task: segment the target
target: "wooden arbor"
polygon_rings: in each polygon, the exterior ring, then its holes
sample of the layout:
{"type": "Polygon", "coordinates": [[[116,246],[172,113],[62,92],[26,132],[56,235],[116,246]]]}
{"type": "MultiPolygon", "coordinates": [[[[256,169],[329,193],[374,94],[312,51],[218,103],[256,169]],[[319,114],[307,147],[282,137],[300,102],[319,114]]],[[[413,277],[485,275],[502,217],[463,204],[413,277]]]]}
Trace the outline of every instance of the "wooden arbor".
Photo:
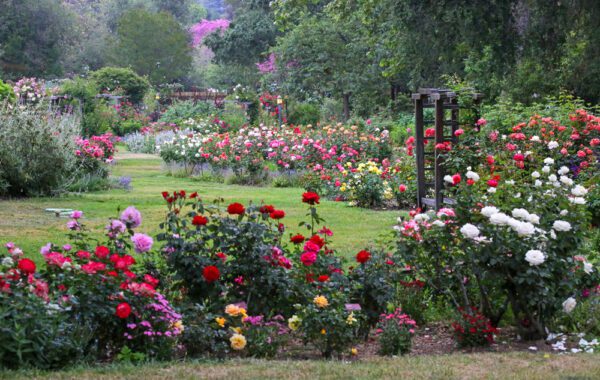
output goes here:
{"type": "Polygon", "coordinates": [[[444,203],[452,204],[454,200],[443,198],[444,176],[443,157],[439,149],[435,149],[436,145],[449,142],[453,145],[459,143],[455,131],[463,126],[474,128],[479,115],[477,109],[483,95],[478,93],[471,94],[473,116],[461,122],[459,115],[461,109],[466,109],[459,104],[458,94],[448,89],[420,88],[417,93],[411,94],[415,107],[415,150],[417,169],[417,207],[424,209],[428,207],[437,210],[441,208],[444,203]],[[433,118],[425,118],[425,109],[433,109],[433,118]],[[431,128],[435,129],[435,135],[425,132],[431,128]]]}

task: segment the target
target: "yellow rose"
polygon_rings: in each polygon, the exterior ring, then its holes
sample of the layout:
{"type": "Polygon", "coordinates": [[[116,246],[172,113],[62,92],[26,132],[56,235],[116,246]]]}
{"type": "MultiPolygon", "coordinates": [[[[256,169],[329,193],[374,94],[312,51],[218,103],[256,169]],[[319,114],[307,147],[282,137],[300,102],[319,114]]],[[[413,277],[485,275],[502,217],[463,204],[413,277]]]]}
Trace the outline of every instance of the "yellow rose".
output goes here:
{"type": "Polygon", "coordinates": [[[322,335],[325,335],[326,334],[326,330],[324,329],[322,329],[321,332],[322,335]]]}
{"type": "Polygon", "coordinates": [[[353,323],[357,322],[357,320],[354,316],[353,312],[351,312],[348,316],[346,320],[346,322],[348,325],[352,325],[353,323]]]}
{"type": "Polygon", "coordinates": [[[179,331],[179,332],[183,332],[184,330],[184,326],[181,320],[178,320],[172,324],[172,328],[173,328],[179,331]]]}
{"type": "Polygon", "coordinates": [[[354,356],[356,356],[358,354],[358,350],[356,348],[352,348],[351,350],[351,354],[354,356]]]}
{"type": "Polygon", "coordinates": [[[240,350],[244,349],[247,343],[246,339],[243,335],[236,333],[230,338],[231,347],[235,350],[240,350]]]}
{"type": "Polygon", "coordinates": [[[241,334],[242,330],[241,327],[235,327],[231,328],[232,330],[233,331],[238,334],[241,334]]]}
{"type": "Polygon", "coordinates": [[[296,331],[299,327],[300,326],[302,321],[298,316],[295,315],[288,319],[288,326],[292,331],[296,331]]]}
{"type": "Polygon", "coordinates": [[[316,296],[313,301],[315,305],[321,308],[324,308],[328,306],[329,304],[327,298],[323,296],[319,295],[320,296],[316,296]]]}
{"type": "Polygon", "coordinates": [[[218,318],[215,318],[215,320],[220,327],[223,328],[225,326],[225,322],[226,322],[225,318],[220,317],[216,317],[218,318]]]}

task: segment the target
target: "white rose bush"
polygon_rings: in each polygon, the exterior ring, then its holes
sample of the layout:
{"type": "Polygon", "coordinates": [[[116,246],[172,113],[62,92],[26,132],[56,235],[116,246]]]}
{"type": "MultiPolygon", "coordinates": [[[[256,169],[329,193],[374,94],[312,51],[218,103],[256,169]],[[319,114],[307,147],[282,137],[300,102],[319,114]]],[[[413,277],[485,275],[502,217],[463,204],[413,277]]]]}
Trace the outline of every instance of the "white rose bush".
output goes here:
{"type": "Polygon", "coordinates": [[[599,283],[594,266],[598,259],[598,252],[584,243],[585,237],[592,231],[587,203],[589,190],[598,185],[597,159],[594,152],[599,143],[600,119],[580,110],[570,118],[569,128],[556,120],[534,116],[527,122],[515,126],[504,137],[499,130],[467,131],[459,144],[444,155],[448,175],[454,181],[446,181],[445,196],[454,200],[452,212],[414,211],[409,218],[401,220],[395,228],[398,234],[398,253],[417,275],[425,279],[438,296],[448,298],[461,312],[472,309],[472,314],[482,313],[495,327],[509,310],[521,337],[528,339],[546,338],[549,324],[561,313],[572,313],[583,290],[592,288],[599,283]]]}

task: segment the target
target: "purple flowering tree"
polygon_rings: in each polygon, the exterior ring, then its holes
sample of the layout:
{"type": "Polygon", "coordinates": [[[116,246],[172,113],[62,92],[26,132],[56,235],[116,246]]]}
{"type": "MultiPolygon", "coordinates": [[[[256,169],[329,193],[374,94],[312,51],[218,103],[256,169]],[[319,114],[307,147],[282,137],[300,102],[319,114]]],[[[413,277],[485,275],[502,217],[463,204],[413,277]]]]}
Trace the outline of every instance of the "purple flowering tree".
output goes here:
{"type": "Polygon", "coordinates": [[[189,30],[192,37],[192,45],[195,47],[202,44],[204,37],[218,30],[223,30],[229,28],[230,21],[225,19],[209,20],[204,19],[204,20],[191,26],[189,30]]]}

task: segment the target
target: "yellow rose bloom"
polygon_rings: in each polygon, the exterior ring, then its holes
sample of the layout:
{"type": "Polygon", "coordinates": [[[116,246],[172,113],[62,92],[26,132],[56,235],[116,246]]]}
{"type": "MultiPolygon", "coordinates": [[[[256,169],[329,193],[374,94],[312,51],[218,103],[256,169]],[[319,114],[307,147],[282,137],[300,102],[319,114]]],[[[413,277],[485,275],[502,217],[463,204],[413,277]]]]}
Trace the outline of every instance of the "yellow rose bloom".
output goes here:
{"type": "Polygon", "coordinates": [[[215,317],[215,320],[220,327],[222,328],[224,327],[226,322],[225,318],[221,317],[217,317],[216,319],[215,317]]]}
{"type": "Polygon", "coordinates": [[[181,320],[178,320],[172,324],[172,328],[176,329],[181,332],[185,331],[184,330],[184,326],[181,320]]]}
{"type": "Polygon", "coordinates": [[[236,333],[230,338],[231,347],[235,350],[240,350],[244,349],[247,343],[246,339],[243,335],[236,333]]]}
{"type": "Polygon", "coordinates": [[[288,326],[292,331],[296,331],[299,327],[300,326],[302,321],[298,316],[295,315],[288,319],[288,326]]]}
{"type": "Polygon", "coordinates": [[[354,316],[353,312],[351,312],[348,316],[346,320],[346,322],[348,325],[352,325],[353,323],[357,322],[357,320],[354,316]]]}
{"type": "Polygon", "coordinates": [[[241,327],[235,327],[231,328],[232,330],[233,331],[238,334],[241,334],[242,330],[241,327]]]}
{"type": "Polygon", "coordinates": [[[322,335],[325,335],[326,334],[326,330],[324,329],[322,329],[321,332],[322,335]]]}
{"type": "Polygon", "coordinates": [[[316,296],[313,301],[315,305],[321,308],[324,308],[328,306],[329,304],[327,298],[323,296],[319,295],[320,296],[316,296]]]}
{"type": "Polygon", "coordinates": [[[356,356],[358,354],[358,350],[356,348],[352,348],[351,350],[351,354],[354,356],[356,356]]]}

